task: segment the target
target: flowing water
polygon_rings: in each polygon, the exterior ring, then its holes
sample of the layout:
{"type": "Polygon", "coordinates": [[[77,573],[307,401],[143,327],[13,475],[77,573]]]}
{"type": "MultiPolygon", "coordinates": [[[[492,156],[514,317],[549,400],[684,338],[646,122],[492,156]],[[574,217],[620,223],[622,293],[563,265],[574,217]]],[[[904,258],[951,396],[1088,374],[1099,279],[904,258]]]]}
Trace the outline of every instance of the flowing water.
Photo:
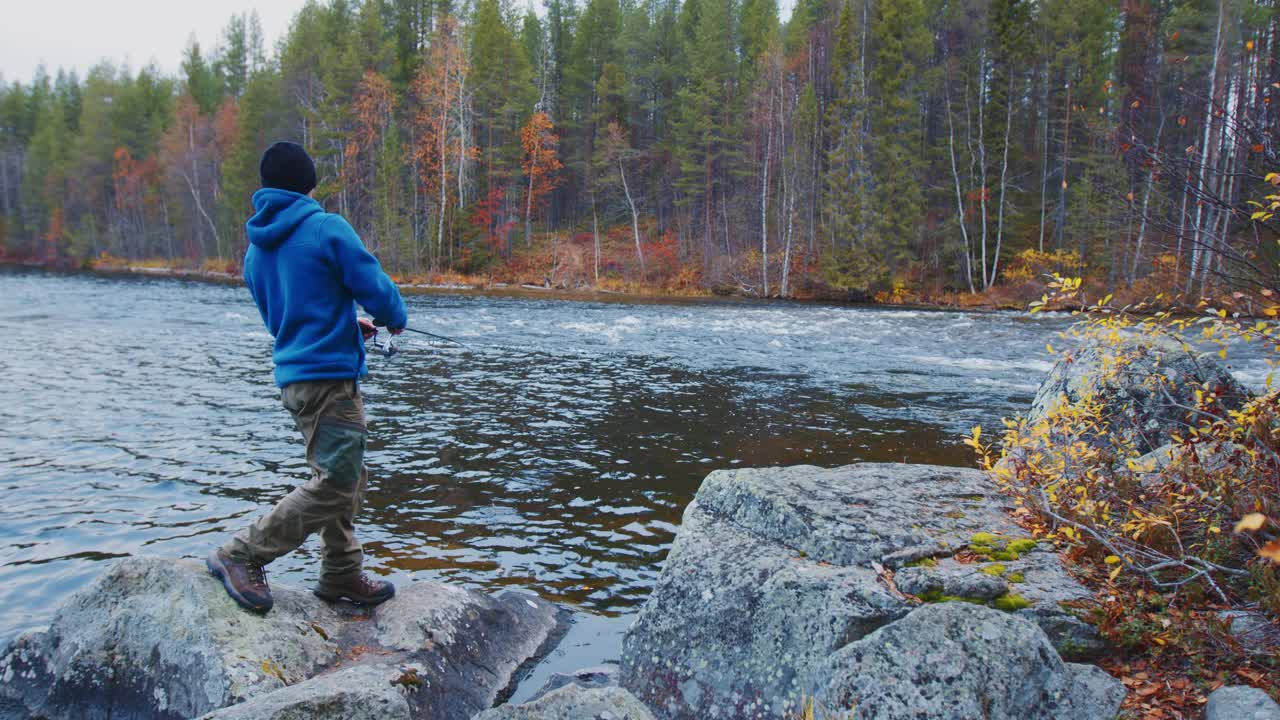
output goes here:
{"type": "MultiPolygon", "coordinates": [[[[972,457],[959,439],[974,424],[990,425],[1025,408],[1051,362],[1043,346],[1067,325],[1065,319],[1016,313],[969,313],[755,302],[623,303],[432,294],[408,298],[412,326],[462,339],[467,348],[443,347],[405,334],[396,357],[369,356],[370,375],[363,383],[371,433],[369,494],[357,527],[373,570],[399,580],[433,577],[482,587],[527,589],[579,608],[581,621],[560,649],[562,667],[581,666],[616,652],[616,637],[651,587],[686,504],[706,474],[720,468],[800,464],[831,466],[863,460],[967,465],[972,457]]],[[[0,527],[0,641],[48,621],[56,607],[118,557],[142,554],[200,558],[307,476],[302,446],[271,382],[270,340],[245,289],[161,279],[114,279],[4,271],[0,275],[0,372],[10,387],[0,408],[0,500],[8,515],[0,527]]],[[[301,585],[314,579],[319,550],[314,541],[270,566],[273,581],[301,585]]],[[[1266,370],[1259,360],[1236,368],[1245,380],[1257,382],[1266,370]]]]}

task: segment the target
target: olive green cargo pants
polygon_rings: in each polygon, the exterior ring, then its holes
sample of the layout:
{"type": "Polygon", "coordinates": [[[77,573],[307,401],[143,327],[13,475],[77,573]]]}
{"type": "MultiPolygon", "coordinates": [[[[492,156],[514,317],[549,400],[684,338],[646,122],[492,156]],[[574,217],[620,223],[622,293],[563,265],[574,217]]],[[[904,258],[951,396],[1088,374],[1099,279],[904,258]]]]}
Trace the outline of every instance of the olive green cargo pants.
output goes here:
{"type": "Polygon", "coordinates": [[[362,398],[353,380],[295,382],[282,389],[282,402],[293,418],[305,441],[307,461],[312,471],[312,478],[289,493],[272,510],[238,533],[224,548],[233,558],[265,564],[298,548],[310,534],[318,531],[323,542],[320,582],[325,585],[344,585],[361,574],[363,555],[361,546],[354,533],[353,519],[360,509],[367,481],[367,471],[363,463],[367,432],[362,398]]]}

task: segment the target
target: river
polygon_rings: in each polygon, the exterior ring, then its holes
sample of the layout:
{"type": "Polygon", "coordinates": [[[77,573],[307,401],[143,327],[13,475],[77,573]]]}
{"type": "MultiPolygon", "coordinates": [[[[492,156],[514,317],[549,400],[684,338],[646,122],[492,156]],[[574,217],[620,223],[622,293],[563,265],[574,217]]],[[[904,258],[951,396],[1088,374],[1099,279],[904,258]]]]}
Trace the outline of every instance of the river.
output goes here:
{"type": "MultiPolygon", "coordinates": [[[[442,294],[408,297],[411,325],[465,341],[462,349],[403,335],[396,357],[371,356],[364,389],[371,432],[367,507],[357,523],[371,569],[398,581],[430,577],[490,588],[523,588],[578,608],[580,621],[562,648],[561,665],[587,664],[605,655],[654,581],[684,507],[706,474],[719,468],[800,464],[831,466],[863,460],[970,465],[961,437],[975,424],[991,426],[1025,408],[1052,360],[1043,349],[1068,322],[1061,317],[732,301],[628,303],[442,294]]],[[[200,558],[307,475],[301,445],[271,381],[270,340],[244,288],[159,279],[118,279],[0,270],[0,370],[11,388],[0,407],[0,500],[9,513],[0,530],[0,642],[49,620],[57,606],[118,557],[142,554],[200,558]]],[[[270,566],[273,582],[305,585],[314,579],[319,550],[314,541],[270,566]]],[[[1259,359],[1236,368],[1247,381],[1259,382],[1266,370],[1259,359]]]]}

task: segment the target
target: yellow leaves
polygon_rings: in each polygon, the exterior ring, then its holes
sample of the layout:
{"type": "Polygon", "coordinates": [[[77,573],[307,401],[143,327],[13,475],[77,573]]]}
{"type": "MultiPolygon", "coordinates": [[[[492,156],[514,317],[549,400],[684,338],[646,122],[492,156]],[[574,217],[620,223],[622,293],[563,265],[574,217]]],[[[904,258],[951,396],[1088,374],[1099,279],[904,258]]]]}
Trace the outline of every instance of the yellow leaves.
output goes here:
{"type": "Polygon", "coordinates": [[[973,448],[983,469],[990,471],[993,465],[989,446],[981,444],[982,429],[980,425],[977,425],[972,428],[970,436],[962,441],[964,445],[973,448]]]}
{"type": "Polygon", "coordinates": [[[1267,517],[1260,513],[1250,513],[1239,520],[1236,524],[1234,530],[1235,533],[1256,531],[1261,529],[1267,524],[1267,517]]]}
{"type": "Polygon", "coordinates": [[[1121,563],[1121,558],[1115,555],[1108,555],[1103,561],[1108,565],[1116,565],[1121,563]]]}
{"type": "Polygon", "coordinates": [[[980,441],[982,430],[981,425],[976,425],[971,430],[971,437],[965,440],[964,444],[977,448],[981,448],[980,441]]]}

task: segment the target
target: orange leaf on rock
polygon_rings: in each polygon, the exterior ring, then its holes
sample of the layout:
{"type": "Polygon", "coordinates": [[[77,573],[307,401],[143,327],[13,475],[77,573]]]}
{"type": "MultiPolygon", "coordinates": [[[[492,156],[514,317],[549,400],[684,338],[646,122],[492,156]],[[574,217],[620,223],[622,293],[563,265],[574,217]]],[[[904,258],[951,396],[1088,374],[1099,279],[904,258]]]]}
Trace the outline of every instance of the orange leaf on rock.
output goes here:
{"type": "Polygon", "coordinates": [[[1259,549],[1258,554],[1262,557],[1276,564],[1280,564],[1280,539],[1276,539],[1269,542],[1259,549]]]}
{"type": "Polygon", "coordinates": [[[1238,533],[1258,530],[1265,526],[1268,517],[1260,513],[1250,513],[1239,520],[1235,525],[1234,532],[1238,533]]]}

